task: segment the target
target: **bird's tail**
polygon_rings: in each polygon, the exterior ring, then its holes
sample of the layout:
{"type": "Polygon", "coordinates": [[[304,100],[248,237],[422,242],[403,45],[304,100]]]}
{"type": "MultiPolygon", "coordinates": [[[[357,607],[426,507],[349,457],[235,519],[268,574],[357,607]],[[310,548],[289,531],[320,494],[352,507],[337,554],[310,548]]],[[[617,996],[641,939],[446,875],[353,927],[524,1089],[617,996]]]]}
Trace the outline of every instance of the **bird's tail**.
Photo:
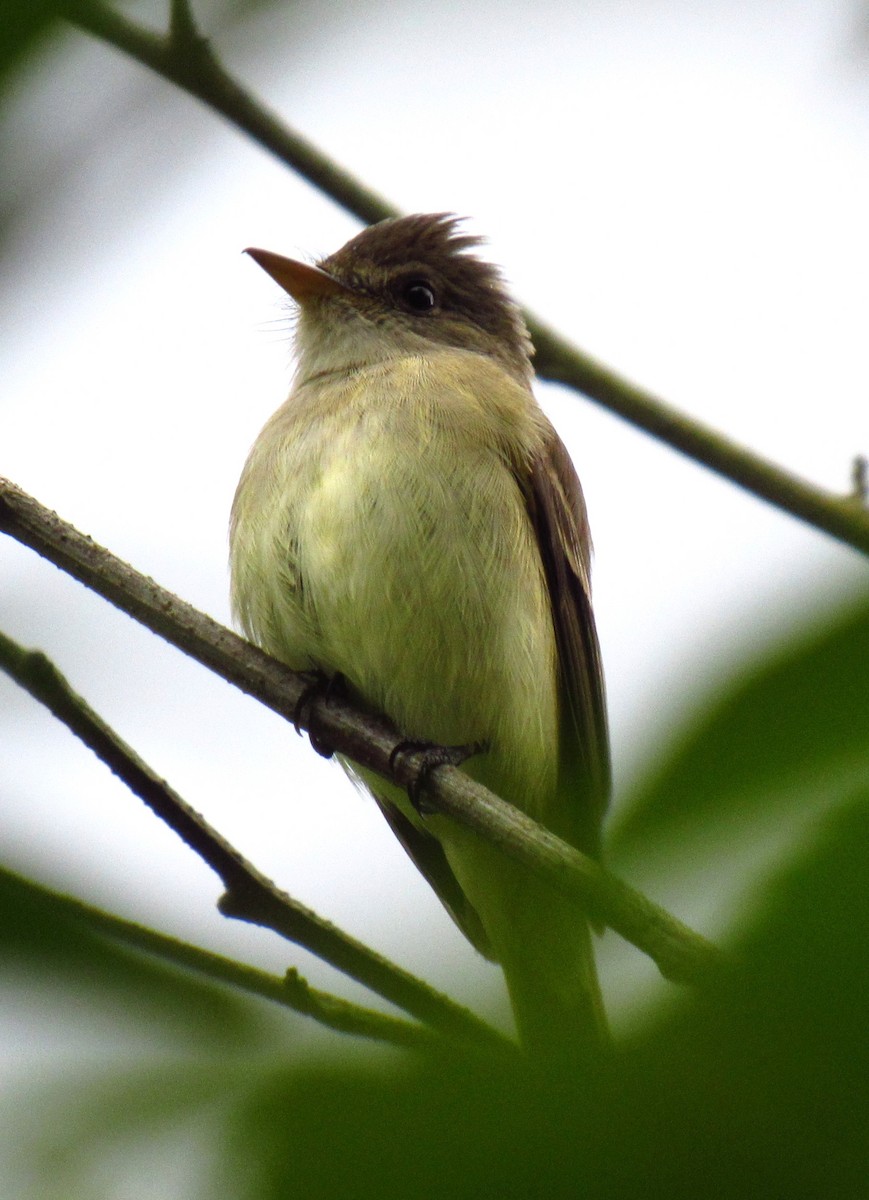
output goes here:
{"type": "Polygon", "coordinates": [[[505,977],[520,1041],[532,1057],[561,1068],[598,1062],[609,1043],[609,1032],[595,962],[591,930],[579,907],[536,880],[527,880],[523,889],[522,912],[514,913],[506,930],[493,929],[493,940],[505,977]]]}
{"type": "Polygon", "coordinates": [[[453,869],[486,934],[486,954],[500,963],[503,968],[520,1041],[531,1056],[558,1065],[577,1065],[599,1060],[609,1043],[609,1034],[597,975],[590,926],[579,905],[493,847],[454,827],[444,827],[442,841],[453,869]]]}

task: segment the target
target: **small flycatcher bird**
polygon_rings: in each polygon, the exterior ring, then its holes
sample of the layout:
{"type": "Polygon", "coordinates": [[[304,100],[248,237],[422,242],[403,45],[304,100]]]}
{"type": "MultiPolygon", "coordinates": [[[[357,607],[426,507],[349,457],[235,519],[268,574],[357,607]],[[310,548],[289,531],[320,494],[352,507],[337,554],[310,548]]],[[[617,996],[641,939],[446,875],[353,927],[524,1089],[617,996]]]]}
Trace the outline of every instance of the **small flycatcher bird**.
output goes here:
{"type": "MultiPolygon", "coordinates": [[[[395,218],[371,226],[314,267],[256,248],[247,251],[298,304],[297,371],[289,398],[268,421],[249,454],[233,504],[230,536],[233,610],[246,635],[291,667],[340,678],[350,693],[389,717],[408,739],[449,745],[481,744],[483,750],[464,765],[470,775],[589,855],[599,855],[601,822],[609,791],[609,754],[601,662],[590,598],[590,537],[580,484],[564,446],[532,394],[531,342],[521,315],[496,268],[471,253],[480,244],[449,214],[395,218]]],[[[471,944],[503,967],[521,1042],[532,1052],[577,1059],[606,1035],[588,922],[576,905],[471,833],[440,816],[422,816],[403,791],[351,763],[343,765],[369,789],[395,833],[471,944]]]]}

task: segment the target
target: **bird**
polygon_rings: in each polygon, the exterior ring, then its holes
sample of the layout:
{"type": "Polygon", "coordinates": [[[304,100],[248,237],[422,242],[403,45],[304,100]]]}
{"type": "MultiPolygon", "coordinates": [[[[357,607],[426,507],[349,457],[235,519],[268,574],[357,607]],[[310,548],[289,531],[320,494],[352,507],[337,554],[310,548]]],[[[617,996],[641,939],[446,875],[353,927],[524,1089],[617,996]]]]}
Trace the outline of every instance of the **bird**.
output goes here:
{"type": "MultiPolygon", "coordinates": [[[[568,452],[533,393],[532,339],[499,269],[479,253],[483,242],[450,212],[389,218],[365,228],[336,252],[311,264],[252,247],[247,252],[296,303],[295,370],[290,395],[267,422],[249,453],[233,500],[230,526],[231,601],[234,617],[248,638],[291,667],[338,681],[350,696],[388,716],[409,743],[478,748],[462,769],[575,847],[598,859],[611,775],[603,670],[591,601],[591,539],[582,489],[568,452]]],[[[349,761],[342,765],[373,797],[390,827],[468,941],[502,968],[520,1042],[532,1057],[563,1064],[590,1061],[608,1041],[589,918],[576,903],[465,828],[422,808],[402,788],[349,761]]]]}

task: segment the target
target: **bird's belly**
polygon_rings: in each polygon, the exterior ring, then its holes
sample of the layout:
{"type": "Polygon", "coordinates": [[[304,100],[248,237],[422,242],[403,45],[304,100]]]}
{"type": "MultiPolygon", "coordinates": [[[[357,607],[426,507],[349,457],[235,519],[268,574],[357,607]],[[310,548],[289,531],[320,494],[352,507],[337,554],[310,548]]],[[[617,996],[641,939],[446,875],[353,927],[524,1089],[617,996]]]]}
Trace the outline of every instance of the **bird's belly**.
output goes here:
{"type": "Polygon", "coordinates": [[[488,781],[493,785],[509,777],[514,785],[549,788],[557,734],[554,637],[542,569],[530,525],[512,472],[496,452],[475,446],[387,437],[382,429],[366,441],[356,429],[351,446],[336,440],[321,460],[317,479],[295,510],[295,535],[308,629],[315,631],[316,659],[324,669],[342,673],[369,703],[387,713],[407,735],[452,744],[478,740],[490,743],[488,781]]]}

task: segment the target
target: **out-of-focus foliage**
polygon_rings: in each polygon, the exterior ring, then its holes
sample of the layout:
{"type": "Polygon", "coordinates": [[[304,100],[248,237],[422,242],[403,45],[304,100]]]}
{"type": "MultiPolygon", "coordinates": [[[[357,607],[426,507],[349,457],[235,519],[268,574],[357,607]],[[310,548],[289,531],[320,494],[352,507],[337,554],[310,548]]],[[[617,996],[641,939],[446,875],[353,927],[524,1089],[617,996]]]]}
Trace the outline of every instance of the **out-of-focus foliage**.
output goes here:
{"type": "Polygon", "coordinates": [[[0,980],[15,976],[76,994],[77,1003],[133,1016],[141,1026],[186,1040],[192,1037],[203,1046],[218,1044],[224,1050],[252,1044],[263,1028],[255,1010],[230,989],[219,987],[185,970],[171,966],[160,959],[121,944],[94,931],[80,914],[59,896],[15,874],[0,868],[0,980]]]}
{"type": "Polygon", "coordinates": [[[828,627],[785,646],[744,670],[739,680],[711,702],[673,742],[674,748],[627,800],[607,845],[611,863],[628,872],[641,865],[644,873],[664,876],[687,864],[725,875],[735,839],[743,840],[755,828],[762,842],[777,823],[787,828],[850,799],[856,787],[869,778],[869,605],[861,603],[828,627]]]}
{"type": "Polygon", "coordinates": [[[533,1079],[467,1062],[416,1063],[399,1070],[278,1070],[242,1108],[227,1155],[226,1170],[238,1179],[235,1194],[264,1198],[298,1195],[405,1197],[661,1196],[856,1197],[865,1195],[866,1091],[869,1069],[865,1035],[866,949],[869,932],[869,900],[865,883],[865,849],[869,842],[869,788],[820,831],[816,842],[780,875],[732,950],[740,965],[731,985],[719,994],[695,1000],[643,1039],[619,1051],[602,1075],[581,1079],[533,1079]]]}
{"type": "MultiPolygon", "coordinates": [[[[830,779],[830,806],[807,825],[802,838],[754,895],[729,943],[734,972],[714,994],[688,994],[620,1046],[600,1073],[580,1079],[538,1076],[475,1056],[422,1057],[391,1052],[319,1064],[274,1060],[274,1054],[215,1056],[206,1021],[189,1039],[190,1064],[175,1063],[164,1071],[119,1071],[65,1101],[64,1135],[50,1122],[31,1148],[34,1162],[65,1163],[63,1196],[75,1179],[87,1193],[88,1165],[115,1135],[122,1143],[136,1129],[145,1135],[159,1119],[184,1125],[207,1115],[211,1136],[203,1194],[267,1200],[293,1194],[309,1197],[656,1196],[859,1197],[865,1195],[869,1065],[866,1035],[869,927],[866,851],[869,846],[869,771],[854,771],[846,794],[840,762],[869,764],[865,665],[869,606],[862,605],[810,640],[777,650],[698,719],[665,768],[654,769],[620,835],[639,837],[642,823],[677,856],[690,853],[712,796],[751,823],[767,795],[775,805],[803,804],[804,781],[830,779]],[[806,713],[824,706],[815,724],[806,713]]],[[[53,959],[67,971],[93,955],[102,986],[125,987],[134,978],[126,954],[114,962],[97,943],[57,933],[15,886],[3,890],[3,922],[27,920],[26,941],[37,946],[48,974],[53,959]]]]}
{"type": "Polygon", "coordinates": [[[15,69],[27,55],[39,42],[56,17],[57,3],[53,0],[3,0],[0,4],[0,96],[8,72],[15,69]]]}

